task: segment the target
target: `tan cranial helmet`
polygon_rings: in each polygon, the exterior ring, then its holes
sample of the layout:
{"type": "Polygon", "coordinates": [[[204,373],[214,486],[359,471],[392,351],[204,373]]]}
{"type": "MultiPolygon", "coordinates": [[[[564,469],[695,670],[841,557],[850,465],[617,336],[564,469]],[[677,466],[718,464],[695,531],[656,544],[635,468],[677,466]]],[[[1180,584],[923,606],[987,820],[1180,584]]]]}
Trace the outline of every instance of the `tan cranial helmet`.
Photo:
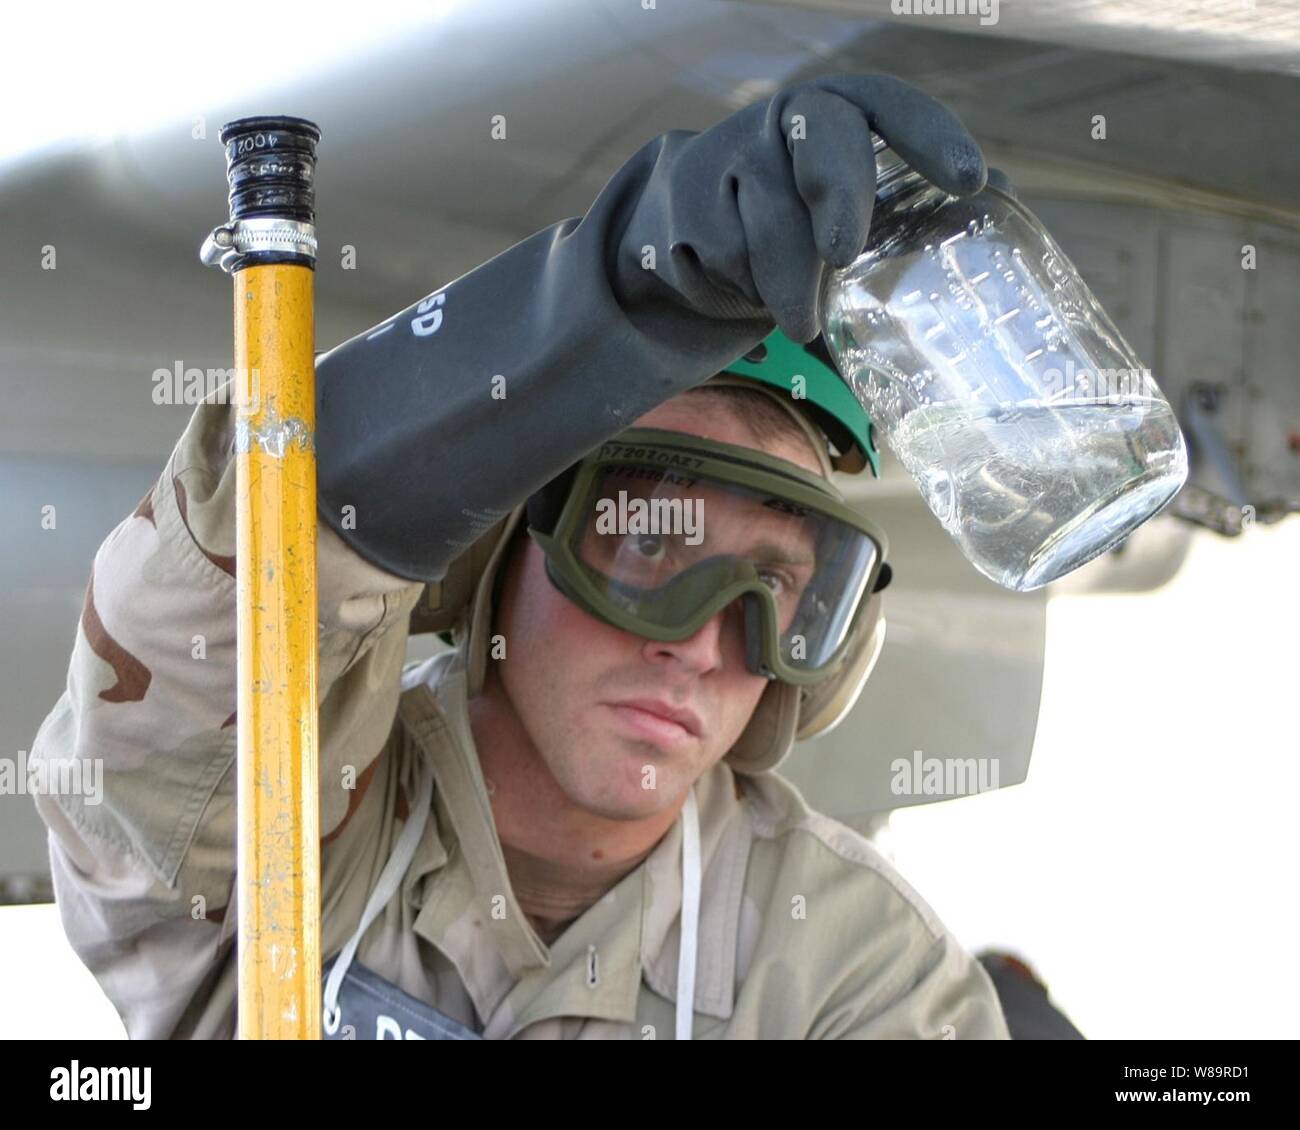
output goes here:
{"type": "MultiPolygon", "coordinates": [[[[774,680],[765,689],[747,726],[726,757],[733,770],[753,775],[773,769],[786,757],[795,741],[812,738],[836,726],[855,703],[882,650],[886,627],[880,590],[872,593],[855,625],[847,649],[836,671],[818,684],[803,688],[774,680]]],[[[492,622],[494,588],[514,533],[524,518],[526,506],[521,504],[452,564],[443,582],[430,586],[412,618],[412,632],[451,630],[456,645],[466,648],[467,692],[471,698],[480,692],[486,678],[492,622]]],[[[833,469],[824,436],[788,397],[744,377],[720,374],[699,387],[736,386],[759,392],[783,408],[808,437],[819,458],[823,475],[829,479],[833,469]]]]}

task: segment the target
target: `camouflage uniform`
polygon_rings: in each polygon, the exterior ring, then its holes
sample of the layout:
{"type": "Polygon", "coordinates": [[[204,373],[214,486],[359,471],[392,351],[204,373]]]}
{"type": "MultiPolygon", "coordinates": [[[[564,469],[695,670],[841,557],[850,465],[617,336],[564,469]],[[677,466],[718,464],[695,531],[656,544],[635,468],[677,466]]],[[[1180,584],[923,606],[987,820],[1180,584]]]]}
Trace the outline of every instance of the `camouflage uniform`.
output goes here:
{"type": "MultiPolygon", "coordinates": [[[[135,1037],[230,1038],[236,1030],[235,791],[235,475],[232,406],[199,405],[159,481],[97,552],[64,693],[39,731],[32,758],[103,758],[104,801],[89,806],[78,796],[41,795],[35,801],[47,825],[56,895],[68,937],[135,1037]]],[[[489,1038],[671,1038],[682,896],[680,824],[675,824],[644,860],[546,946],[524,916],[512,892],[468,722],[463,655],[458,649],[403,671],[409,616],[422,587],[369,565],[322,525],[319,546],[319,653],[323,955],[330,957],[352,933],[417,793],[414,781],[429,766],[435,777],[433,808],[401,885],[364,936],[356,959],[398,987],[489,1038]]],[[[776,773],[740,776],[721,761],[697,782],[703,875],[694,1010],[695,1038],[1008,1038],[991,980],[868,840],[815,811],[776,773]]]]}

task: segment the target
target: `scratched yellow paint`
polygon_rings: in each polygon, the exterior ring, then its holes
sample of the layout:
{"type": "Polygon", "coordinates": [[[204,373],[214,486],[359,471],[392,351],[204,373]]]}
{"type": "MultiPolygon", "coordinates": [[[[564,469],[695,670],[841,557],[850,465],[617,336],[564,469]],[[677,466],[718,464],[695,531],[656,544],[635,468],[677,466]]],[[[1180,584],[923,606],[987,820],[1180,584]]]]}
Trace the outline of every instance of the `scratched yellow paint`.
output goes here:
{"type": "Polygon", "coordinates": [[[321,1022],[319,837],[317,731],[316,467],[314,450],[300,438],[314,436],[314,277],[312,269],[292,263],[248,267],[234,274],[235,361],[240,388],[238,419],[252,437],[248,451],[237,453],[238,725],[238,788],[239,1034],[242,1039],[319,1039],[321,1022]]]}

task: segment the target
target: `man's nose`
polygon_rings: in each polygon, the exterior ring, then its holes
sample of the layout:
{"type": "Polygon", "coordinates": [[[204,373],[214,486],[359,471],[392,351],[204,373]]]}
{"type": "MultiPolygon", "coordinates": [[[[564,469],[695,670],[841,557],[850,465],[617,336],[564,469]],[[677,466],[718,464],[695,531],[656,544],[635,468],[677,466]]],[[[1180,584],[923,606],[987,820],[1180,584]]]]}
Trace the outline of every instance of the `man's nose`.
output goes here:
{"type": "Polygon", "coordinates": [[[700,674],[721,668],[728,650],[738,642],[743,631],[743,612],[741,600],[737,599],[714,615],[692,635],[679,641],[645,641],[643,654],[651,661],[671,658],[700,674]]]}

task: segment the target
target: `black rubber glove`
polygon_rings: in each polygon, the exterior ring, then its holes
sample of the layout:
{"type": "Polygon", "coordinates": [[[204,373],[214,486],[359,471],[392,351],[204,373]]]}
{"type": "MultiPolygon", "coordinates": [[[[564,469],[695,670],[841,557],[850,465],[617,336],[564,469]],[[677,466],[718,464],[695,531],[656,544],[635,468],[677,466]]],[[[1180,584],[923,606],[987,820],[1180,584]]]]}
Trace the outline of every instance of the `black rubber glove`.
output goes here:
{"type": "Polygon", "coordinates": [[[921,174],[956,195],[976,192],[985,184],[985,162],[973,138],[952,114],[926,94],[890,76],[836,75],[795,84],[699,133],[672,130],[647,143],[610,179],[584,218],[565,220],[534,234],[406,310],[318,358],[317,450],[321,517],[360,554],[401,577],[439,580],[455,557],[540,486],[654,406],[706,380],[761,341],[775,324],[803,343],[818,333],[816,298],[825,268],[847,266],[865,247],[876,190],[870,131],[876,131],[921,174]]]}

